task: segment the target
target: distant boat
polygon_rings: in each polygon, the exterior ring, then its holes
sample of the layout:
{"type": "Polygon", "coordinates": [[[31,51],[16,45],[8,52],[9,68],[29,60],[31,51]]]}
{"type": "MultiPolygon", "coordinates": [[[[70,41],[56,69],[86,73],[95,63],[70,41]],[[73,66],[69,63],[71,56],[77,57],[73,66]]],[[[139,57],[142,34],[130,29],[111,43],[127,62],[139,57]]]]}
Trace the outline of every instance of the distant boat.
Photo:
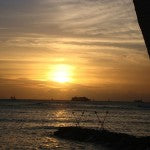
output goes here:
{"type": "Polygon", "coordinates": [[[149,108],[150,107],[147,103],[143,102],[140,98],[139,100],[134,100],[135,105],[138,107],[145,108],[149,108]]]}
{"type": "Polygon", "coordinates": [[[81,101],[85,102],[90,101],[90,99],[86,97],[72,97],[72,99],[70,100],[75,101],[81,101]]]}
{"type": "Polygon", "coordinates": [[[150,107],[150,103],[142,101],[143,100],[134,100],[134,102],[136,106],[141,108],[145,108],[149,109],[150,107]]]}
{"type": "Polygon", "coordinates": [[[11,96],[10,99],[12,100],[16,100],[16,97],[15,96],[11,96]]]}
{"type": "Polygon", "coordinates": [[[135,103],[143,103],[143,101],[141,100],[134,100],[135,103]]]}

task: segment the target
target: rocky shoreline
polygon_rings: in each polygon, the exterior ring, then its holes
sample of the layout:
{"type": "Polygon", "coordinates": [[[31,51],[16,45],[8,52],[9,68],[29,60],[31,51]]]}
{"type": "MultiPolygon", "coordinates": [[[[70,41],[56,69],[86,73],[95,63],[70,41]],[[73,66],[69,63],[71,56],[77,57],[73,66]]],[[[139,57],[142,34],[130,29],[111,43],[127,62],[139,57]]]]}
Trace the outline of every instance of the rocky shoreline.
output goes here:
{"type": "Polygon", "coordinates": [[[112,132],[104,129],[102,130],[91,129],[87,128],[77,127],[59,127],[57,131],[53,133],[55,134],[54,135],[60,138],[62,138],[70,140],[74,140],[82,142],[89,142],[103,145],[104,146],[114,150],[149,150],[150,148],[150,136],[144,137],[138,137],[122,133],[112,132]]]}

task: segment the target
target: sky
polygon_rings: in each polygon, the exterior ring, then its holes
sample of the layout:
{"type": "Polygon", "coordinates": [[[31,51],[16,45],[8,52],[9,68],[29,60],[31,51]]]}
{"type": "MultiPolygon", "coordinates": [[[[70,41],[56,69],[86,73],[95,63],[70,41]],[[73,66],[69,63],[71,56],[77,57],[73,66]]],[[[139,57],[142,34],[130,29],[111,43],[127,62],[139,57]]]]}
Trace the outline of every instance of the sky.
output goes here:
{"type": "Polygon", "coordinates": [[[9,98],[14,95],[18,98],[24,99],[70,99],[74,96],[84,96],[96,100],[129,100],[142,99],[145,101],[150,101],[150,63],[144,41],[137,20],[132,0],[12,0],[0,0],[0,98],[9,98]]]}

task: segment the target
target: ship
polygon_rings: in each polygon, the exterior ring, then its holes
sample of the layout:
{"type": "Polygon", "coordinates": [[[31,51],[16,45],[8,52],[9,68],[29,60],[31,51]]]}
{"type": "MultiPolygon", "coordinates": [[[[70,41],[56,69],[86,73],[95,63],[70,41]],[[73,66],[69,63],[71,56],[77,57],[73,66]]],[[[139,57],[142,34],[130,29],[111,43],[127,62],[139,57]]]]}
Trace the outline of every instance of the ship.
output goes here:
{"type": "Polygon", "coordinates": [[[90,101],[90,99],[86,97],[75,97],[77,96],[71,98],[73,99],[70,100],[75,101],[81,101],[85,102],[90,101]]]}

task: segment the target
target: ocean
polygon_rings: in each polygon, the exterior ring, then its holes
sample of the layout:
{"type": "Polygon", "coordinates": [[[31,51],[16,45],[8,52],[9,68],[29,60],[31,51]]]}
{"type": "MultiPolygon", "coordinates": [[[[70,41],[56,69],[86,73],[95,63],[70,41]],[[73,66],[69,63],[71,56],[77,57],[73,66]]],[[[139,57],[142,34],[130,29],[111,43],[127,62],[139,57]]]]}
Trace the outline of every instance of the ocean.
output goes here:
{"type": "Polygon", "coordinates": [[[0,150],[6,149],[25,150],[63,150],[107,150],[109,149],[97,144],[87,143],[61,139],[54,136],[53,134],[57,129],[58,127],[67,126],[78,126],[98,129],[102,127],[102,123],[104,123],[103,127],[108,130],[118,132],[125,133],[137,136],[150,136],[150,103],[126,102],[109,102],[91,101],[87,102],[67,101],[59,101],[25,100],[0,100],[0,150]]]}

